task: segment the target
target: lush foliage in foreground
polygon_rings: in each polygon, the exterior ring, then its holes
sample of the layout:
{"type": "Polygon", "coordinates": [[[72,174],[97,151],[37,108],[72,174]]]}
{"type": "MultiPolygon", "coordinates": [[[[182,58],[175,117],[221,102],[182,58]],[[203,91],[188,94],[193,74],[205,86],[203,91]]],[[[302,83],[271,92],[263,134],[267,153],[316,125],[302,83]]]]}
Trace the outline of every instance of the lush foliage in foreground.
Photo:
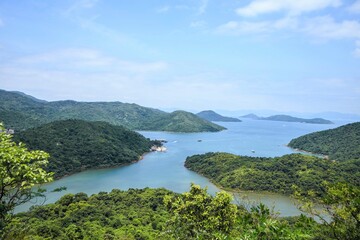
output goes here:
{"type": "Polygon", "coordinates": [[[205,190],[196,185],[192,185],[190,191],[182,194],[176,194],[164,189],[131,189],[127,191],[115,190],[109,193],[102,192],[89,197],[83,193],[65,195],[55,203],[42,206],[33,207],[29,212],[16,214],[4,232],[3,239],[129,239],[234,239],[238,240],[297,239],[359,239],[360,233],[359,222],[360,218],[359,211],[360,189],[343,184],[326,187],[326,196],[322,199],[334,221],[317,223],[313,220],[303,215],[291,218],[280,218],[262,204],[248,208],[231,203],[232,197],[223,191],[212,197],[205,190]]]}
{"type": "Polygon", "coordinates": [[[163,201],[164,196],[172,193],[164,189],[144,189],[140,190],[130,189],[127,191],[114,190],[109,193],[101,192],[90,197],[83,193],[71,194],[66,195],[55,203],[43,206],[33,207],[29,212],[17,214],[10,225],[6,228],[7,235],[6,239],[92,239],[157,239],[160,233],[164,231],[169,214],[166,210],[163,201]]]}
{"type": "Polygon", "coordinates": [[[347,182],[360,187],[360,161],[356,160],[340,162],[334,162],[316,157],[299,154],[295,154],[285,155],[281,157],[270,158],[239,156],[227,153],[206,153],[208,154],[196,155],[186,158],[185,166],[190,169],[209,178],[215,183],[225,188],[246,190],[267,191],[289,194],[293,193],[293,184],[306,191],[312,190],[321,195],[325,192],[321,182],[326,181],[331,183],[340,182],[347,182]]]}
{"type": "Polygon", "coordinates": [[[141,135],[135,132],[120,126],[114,126],[104,122],[87,122],[80,120],[65,120],[51,123],[35,128],[26,130],[15,134],[14,139],[16,141],[25,143],[31,150],[40,149],[50,153],[50,158],[47,170],[55,173],[55,177],[59,177],[86,169],[93,168],[117,166],[139,160],[140,156],[149,151],[153,143],[141,135]]]}
{"type": "Polygon", "coordinates": [[[279,219],[274,215],[263,205],[255,206],[249,211],[242,207],[237,206],[231,203],[231,197],[223,192],[214,197],[210,196],[206,191],[198,186],[193,185],[190,192],[178,195],[163,189],[130,189],[126,191],[114,190],[109,193],[99,193],[89,197],[83,193],[65,195],[55,203],[42,206],[34,207],[28,212],[15,215],[11,224],[7,226],[5,239],[124,239],[281,239],[307,239],[312,233],[316,224],[312,221],[304,217],[296,219],[292,225],[284,219],[279,219]]]}
{"type": "Polygon", "coordinates": [[[288,145],[288,146],[310,152],[326,155],[328,155],[330,159],[334,160],[343,161],[349,159],[360,159],[360,121],[355,123],[349,124],[333,129],[312,133],[308,134],[292,140],[288,145]]]}
{"type": "Polygon", "coordinates": [[[226,239],[247,240],[310,239],[359,239],[360,233],[359,223],[360,199],[360,189],[343,184],[325,187],[327,194],[322,200],[334,220],[330,222],[323,221],[319,223],[303,215],[291,218],[279,218],[263,204],[253,206],[248,209],[243,206],[238,206],[231,203],[232,197],[223,191],[214,196],[210,196],[206,190],[192,184],[190,191],[182,194],[176,194],[164,189],[131,189],[127,191],[115,190],[109,193],[102,192],[89,197],[83,193],[65,195],[55,203],[42,206],[33,207],[29,212],[21,213],[14,216],[11,223],[5,229],[3,239],[95,239],[226,239]]]}
{"type": "Polygon", "coordinates": [[[48,154],[41,151],[28,151],[23,144],[15,144],[12,140],[12,136],[5,133],[4,128],[0,122],[0,232],[9,220],[10,215],[9,214],[15,207],[25,202],[29,201],[42,192],[35,192],[33,188],[35,185],[44,183],[52,180],[52,174],[46,172],[43,168],[48,162],[48,154]]]}

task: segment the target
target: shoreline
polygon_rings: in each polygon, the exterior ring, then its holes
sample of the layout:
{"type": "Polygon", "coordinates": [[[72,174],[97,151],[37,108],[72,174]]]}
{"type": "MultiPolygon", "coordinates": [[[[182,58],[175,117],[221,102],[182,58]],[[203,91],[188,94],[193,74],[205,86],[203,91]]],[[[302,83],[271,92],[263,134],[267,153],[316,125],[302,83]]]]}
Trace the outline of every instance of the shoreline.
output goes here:
{"type": "Polygon", "coordinates": [[[105,166],[101,166],[88,168],[82,169],[79,171],[64,175],[57,178],[54,178],[53,181],[49,182],[49,183],[62,179],[66,177],[72,176],[72,175],[87,171],[92,170],[110,169],[126,166],[136,163],[143,160],[147,154],[154,153],[151,151],[147,152],[146,152],[141,155],[140,155],[138,160],[134,160],[128,163],[118,164],[120,165],[105,166]]]}
{"type": "Polygon", "coordinates": [[[235,189],[224,187],[215,182],[210,178],[204,175],[190,169],[184,166],[187,169],[205,178],[219,189],[221,190],[219,191],[224,191],[231,194],[240,193],[255,193],[273,195],[281,195],[293,199],[290,193],[289,195],[288,195],[284,193],[274,192],[258,190],[249,190],[235,189]]]}
{"type": "Polygon", "coordinates": [[[285,146],[297,152],[302,153],[310,154],[317,157],[324,159],[330,160],[329,157],[329,155],[322,154],[320,153],[316,153],[300,149],[291,147],[287,144],[285,144],[285,146]]]}

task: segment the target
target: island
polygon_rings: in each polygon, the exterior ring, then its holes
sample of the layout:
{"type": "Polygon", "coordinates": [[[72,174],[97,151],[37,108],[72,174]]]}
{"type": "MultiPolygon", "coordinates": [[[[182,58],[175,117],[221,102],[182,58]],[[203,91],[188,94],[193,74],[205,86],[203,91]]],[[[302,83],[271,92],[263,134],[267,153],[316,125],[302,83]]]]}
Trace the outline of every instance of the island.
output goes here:
{"type": "Polygon", "coordinates": [[[237,118],[223,116],[211,110],[205,110],[207,111],[203,111],[196,114],[199,117],[208,121],[223,122],[241,122],[241,120],[237,118]]]}
{"type": "Polygon", "coordinates": [[[251,113],[246,115],[241,116],[241,118],[246,118],[256,120],[258,120],[262,118],[258,116],[255,114],[251,113]]]}
{"type": "Polygon", "coordinates": [[[292,122],[306,123],[315,124],[333,124],[333,122],[332,121],[321,118],[316,118],[308,119],[295,117],[288,115],[275,115],[267,117],[260,117],[254,114],[248,114],[241,117],[242,118],[246,118],[256,120],[266,120],[273,121],[292,122]]]}

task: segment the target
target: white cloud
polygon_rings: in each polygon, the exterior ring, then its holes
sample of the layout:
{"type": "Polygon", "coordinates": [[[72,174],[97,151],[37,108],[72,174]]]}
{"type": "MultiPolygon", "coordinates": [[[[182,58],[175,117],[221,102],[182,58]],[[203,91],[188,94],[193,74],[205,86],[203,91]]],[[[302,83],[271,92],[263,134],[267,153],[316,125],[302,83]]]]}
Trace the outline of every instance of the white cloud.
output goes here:
{"type": "Polygon", "coordinates": [[[352,13],[360,13],[360,0],[357,0],[357,1],[353,3],[349,8],[348,6],[348,11],[352,13]]]}
{"type": "Polygon", "coordinates": [[[360,38],[360,22],[353,20],[345,20],[340,22],[336,22],[332,17],[328,16],[322,16],[320,17],[310,18],[305,21],[304,25],[301,30],[301,31],[314,36],[326,39],[351,39],[355,38],[356,39],[360,38]]]}
{"type": "Polygon", "coordinates": [[[179,107],[190,106],[194,108],[207,108],[215,103],[218,107],[231,105],[233,97],[237,97],[238,93],[233,85],[227,81],[217,81],[218,77],[222,79],[227,79],[222,76],[217,75],[213,72],[193,74],[174,74],[167,76],[162,75],[166,69],[166,63],[158,62],[152,62],[142,63],[126,61],[106,56],[96,51],[83,49],[76,50],[67,50],[27,57],[0,65],[0,82],[3,89],[22,91],[42,99],[51,100],[57,100],[72,99],[82,101],[111,101],[134,102],[145,106],[160,107],[179,107]],[[77,68],[70,69],[70,66],[79,61],[77,68]],[[60,62],[61,67],[57,67],[60,62]],[[48,66],[42,68],[44,64],[48,66]]]}
{"type": "MultiPolygon", "coordinates": [[[[232,35],[245,35],[268,34],[280,33],[282,31],[291,31],[294,33],[300,33],[317,38],[327,40],[341,40],[346,39],[355,40],[360,40],[360,22],[356,20],[348,20],[336,21],[332,16],[326,15],[328,16],[323,16],[307,18],[301,17],[294,17],[288,16],[275,20],[253,21],[230,21],[218,27],[214,33],[232,35]]],[[[360,48],[357,41],[357,46],[355,52],[355,56],[359,56],[360,48]]]]}
{"type": "Polygon", "coordinates": [[[219,33],[234,35],[250,34],[259,33],[266,33],[271,31],[271,22],[267,21],[254,22],[246,21],[231,21],[227,23],[222,25],[217,28],[216,32],[219,33]]]}
{"type": "Polygon", "coordinates": [[[254,0],[247,6],[236,9],[236,13],[241,16],[248,17],[252,17],[257,16],[261,14],[273,13],[274,12],[285,11],[291,15],[299,15],[305,12],[309,12],[323,9],[329,7],[339,7],[341,4],[341,0],[254,0]]]}
{"type": "Polygon", "coordinates": [[[33,55],[20,58],[10,63],[13,67],[17,67],[27,69],[46,69],[58,71],[92,71],[104,72],[108,71],[120,73],[131,73],[140,74],[150,72],[156,72],[165,70],[167,67],[167,63],[161,61],[140,63],[141,62],[133,62],[115,58],[113,57],[107,56],[98,51],[90,49],[63,49],[42,54],[33,55]]]}
{"type": "Polygon", "coordinates": [[[295,32],[303,33],[320,38],[327,39],[360,39],[360,22],[353,20],[345,20],[337,22],[335,19],[330,16],[321,16],[319,17],[315,17],[302,19],[295,17],[286,17],[275,20],[261,21],[231,21],[218,27],[217,29],[217,33],[233,34],[233,35],[246,34],[267,33],[282,30],[292,30],[295,32]]]}
{"type": "Polygon", "coordinates": [[[255,34],[270,33],[278,30],[287,29],[297,29],[298,25],[298,20],[295,18],[286,17],[278,20],[270,21],[231,21],[218,27],[216,31],[217,33],[234,35],[251,34],[255,34]]]}
{"type": "MultiPolygon", "coordinates": [[[[142,99],[142,94],[148,94],[161,87],[155,84],[157,78],[167,71],[168,67],[167,63],[161,61],[145,62],[136,62],[120,59],[106,55],[98,51],[87,49],[66,49],[24,57],[4,63],[0,63],[0,85],[5,89],[12,89],[27,92],[38,92],[40,97],[50,100],[70,99],[88,101],[116,101],[137,102],[146,105],[146,101],[150,101],[150,98],[142,99]]],[[[160,90],[155,92],[160,96],[164,95],[160,91],[160,90]]]]}

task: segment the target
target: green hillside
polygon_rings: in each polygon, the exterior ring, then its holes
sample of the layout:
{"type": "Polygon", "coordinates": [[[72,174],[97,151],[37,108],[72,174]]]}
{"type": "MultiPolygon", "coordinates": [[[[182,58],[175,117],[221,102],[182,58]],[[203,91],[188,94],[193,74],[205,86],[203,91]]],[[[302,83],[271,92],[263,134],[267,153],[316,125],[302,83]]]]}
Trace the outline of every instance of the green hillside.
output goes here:
{"type": "Polygon", "coordinates": [[[209,110],[205,111],[203,111],[196,114],[199,117],[208,121],[212,121],[227,122],[241,122],[241,120],[237,118],[223,116],[213,111],[209,110]]]}
{"type": "Polygon", "coordinates": [[[360,161],[356,160],[341,162],[334,162],[319,158],[300,154],[292,154],[274,158],[253,157],[239,156],[227,153],[206,153],[208,154],[196,155],[187,158],[185,164],[186,167],[210,179],[215,183],[225,188],[242,190],[267,191],[287,194],[291,194],[293,190],[291,186],[296,185],[306,191],[311,190],[323,194],[322,182],[327,181],[331,183],[342,181],[360,186],[360,161]]]}
{"type": "Polygon", "coordinates": [[[141,135],[137,133],[120,126],[114,126],[104,122],[87,122],[80,120],[64,120],[62,121],[57,121],[34,128],[19,132],[14,135],[14,141],[26,143],[27,147],[33,150],[44,150],[50,154],[49,164],[47,170],[54,172],[56,178],[69,174],[91,168],[108,167],[117,166],[130,163],[139,160],[140,156],[149,151],[153,143],[141,135]]]}
{"type": "Polygon", "coordinates": [[[164,131],[174,132],[181,128],[181,132],[214,132],[219,131],[227,129],[223,127],[200,118],[194,114],[188,112],[182,111],[176,111],[171,113],[167,116],[151,123],[149,125],[147,130],[156,129],[160,129],[160,128],[164,131]]]}
{"type": "Polygon", "coordinates": [[[176,117],[177,113],[170,114],[156,109],[144,107],[138,105],[118,102],[90,102],[62,101],[48,102],[39,100],[27,95],[9,91],[0,90],[0,121],[4,121],[6,128],[15,128],[15,130],[21,130],[58,120],[77,119],[88,121],[104,121],[116,125],[120,125],[135,130],[167,131],[180,132],[218,131],[224,129],[219,126],[192,116],[189,114],[185,117],[176,117]]]}
{"type": "Polygon", "coordinates": [[[328,155],[330,159],[335,160],[342,161],[350,159],[360,159],[360,122],[355,123],[349,124],[333,129],[312,133],[299,137],[290,141],[291,142],[287,145],[291,147],[302,150],[319,154],[328,155]]]}

